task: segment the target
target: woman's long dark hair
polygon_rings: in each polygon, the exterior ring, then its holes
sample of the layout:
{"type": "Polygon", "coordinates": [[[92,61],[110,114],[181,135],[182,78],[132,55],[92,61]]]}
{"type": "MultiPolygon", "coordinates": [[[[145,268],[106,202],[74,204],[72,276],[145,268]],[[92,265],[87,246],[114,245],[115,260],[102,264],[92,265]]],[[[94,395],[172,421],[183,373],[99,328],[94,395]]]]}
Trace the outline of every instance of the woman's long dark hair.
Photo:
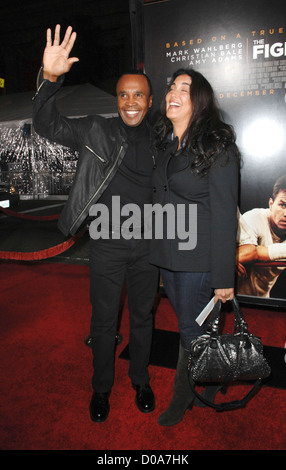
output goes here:
{"type": "MultiPolygon", "coordinates": [[[[169,86],[166,91],[167,94],[172,84],[178,76],[186,74],[190,76],[192,80],[190,91],[193,109],[191,118],[187,129],[184,136],[186,148],[196,155],[191,168],[198,174],[203,175],[207,173],[219,154],[231,144],[235,145],[235,134],[232,127],[222,121],[213,90],[210,84],[202,74],[192,69],[179,69],[173,75],[169,86]]],[[[172,131],[172,124],[166,115],[166,103],[164,98],[161,108],[161,115],[155,127],[157,139],[156,145],[159,148],[167,135],[172,131]]],[[[236,146],[237,159],[239,157],[239,152],[236,146]]]]}

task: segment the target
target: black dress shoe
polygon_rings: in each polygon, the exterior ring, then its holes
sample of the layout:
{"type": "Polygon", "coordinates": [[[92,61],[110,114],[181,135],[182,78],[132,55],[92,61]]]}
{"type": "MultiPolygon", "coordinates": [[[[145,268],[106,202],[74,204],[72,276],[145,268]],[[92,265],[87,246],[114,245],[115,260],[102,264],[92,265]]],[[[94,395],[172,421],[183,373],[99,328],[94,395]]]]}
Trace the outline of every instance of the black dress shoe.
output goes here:
{"type": "Polygon", "coordinates": [[[103,393],[94,392],[91,400],[89,409],[90,413],[91,420],[95,422],[101,422],[105,421],[108,416],[110,408],[109,403],[109,392],[103,393]]]}
{"type": "Polygon", "coordinates": [[[134,385],[133,383],[132,387],[136,390],[136,395],[135,402],[138,408],[141,412],[146,413],[152,412],[155,408],[155,398],[153,392],[151,388],[148,384],[143,385],[134,385]]]}

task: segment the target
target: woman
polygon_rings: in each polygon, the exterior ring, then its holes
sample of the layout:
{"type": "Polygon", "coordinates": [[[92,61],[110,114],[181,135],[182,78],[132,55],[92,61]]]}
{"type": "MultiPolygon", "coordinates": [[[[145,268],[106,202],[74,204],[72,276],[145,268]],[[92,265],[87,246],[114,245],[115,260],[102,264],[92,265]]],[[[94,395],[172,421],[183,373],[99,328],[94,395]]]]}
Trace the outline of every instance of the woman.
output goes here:
{"type": "MultiPolygon", "coordinates": [[[[167,236],[172,232],[169,219],[169,232],[164,231],[163,239],[152,240],[151,262],[160,267],[164,288],[177,316],[180,335],[179,357],[176,372],[173,396],[169,407],[158,419],[159,425],[172,425],[181,421],[187,408],[195,401],[188,382],[187,365],[190,344],[192,340],[203,333],[203,329],[194,321],[215,292],[215,303],[219,298],[222,302],[233,299],[234,289],[238,191],[239,177],[239,152],[236,146],[232,128],[221,120],[211,85],[200,73],[189,69],[179,69],[173,76],[162,107],[162,115],[156,127],[158,152],[153,175],[153,202],[163,205],[170,204],[175,207],[175,212],[178,207],[184,208],[185,222],[183,229],[179,223],[180,217],[177,212],[175,236],[167,236]],[[184,230],[192,236],[192,246],[182,243],[184,230]]],[[[167,229],[167,219],[170,214],[166,213],[163,222],[163,229],[167,229]]]]}

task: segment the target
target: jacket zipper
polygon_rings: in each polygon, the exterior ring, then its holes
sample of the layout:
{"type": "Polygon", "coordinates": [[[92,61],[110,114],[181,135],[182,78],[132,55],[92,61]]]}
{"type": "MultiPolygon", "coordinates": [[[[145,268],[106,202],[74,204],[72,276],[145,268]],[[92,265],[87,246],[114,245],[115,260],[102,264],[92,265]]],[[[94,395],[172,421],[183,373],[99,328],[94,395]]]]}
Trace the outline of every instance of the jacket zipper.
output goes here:
{"type": "Polygon", "coordinates": [[[37,89],[36,93],[35,94],[32,98],[32,100],[33,102],[39,93],[43,85],[46,81],[47,80],[43,80],[37,89]]]}
{"type": "Polygon", "coordinates": [[[43,70],[43,65],[42,65],[38,73],[36,83],[37,89],[35,94],[32,98],[32,101],[34,101],[37,96],[43,85],[47,80],[45,79],[44,78],[40,84],[39,83],[40,76],[43,70]]]}
{"type": "Polygon", "coordinates": [[[102,163],[106,163],[106,161],[99,155],[90,148],[89,146],[85,145],[85,149],[86,148],[98,158],[102,163]]]}
{"type": "Polygon", "coordinates": [[[119,152],[116,159],[113,164],[110,170],[105,178],[96,191],[86,204],[81,212],[75,221],[72,225],[70,229],[71,232],[74,226],[75,226],[79,219],[86,210],[89,205],[98,193],[109,177],[114,169],[115,166],[119,159],[123,149],[123,145],[120,146],[119,152]]]}

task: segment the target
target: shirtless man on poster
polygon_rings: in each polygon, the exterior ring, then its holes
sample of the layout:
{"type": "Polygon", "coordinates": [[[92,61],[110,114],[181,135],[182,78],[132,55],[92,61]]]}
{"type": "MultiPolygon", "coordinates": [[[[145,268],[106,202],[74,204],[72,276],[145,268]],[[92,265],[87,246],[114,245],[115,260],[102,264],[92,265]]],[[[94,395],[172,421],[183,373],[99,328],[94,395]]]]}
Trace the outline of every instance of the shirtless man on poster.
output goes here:
{"type": "Polygon", "coordinates": [[[272,196],[269,200],[269,208],[256,208],[249,211],[240,216],[239,227],[239,236],[237,253],[238,271],[238,278],[237,293],[243,295],[251,295],[263,297],[269,297],[271,290],[286,265],[286,175],[283,175],[275,182],[272,196]],[[281,265],[274,264],[273,266],[273,261],[278,261],[281,265]],[[259,262],[264,265],[259,266],[259,262]]]}

